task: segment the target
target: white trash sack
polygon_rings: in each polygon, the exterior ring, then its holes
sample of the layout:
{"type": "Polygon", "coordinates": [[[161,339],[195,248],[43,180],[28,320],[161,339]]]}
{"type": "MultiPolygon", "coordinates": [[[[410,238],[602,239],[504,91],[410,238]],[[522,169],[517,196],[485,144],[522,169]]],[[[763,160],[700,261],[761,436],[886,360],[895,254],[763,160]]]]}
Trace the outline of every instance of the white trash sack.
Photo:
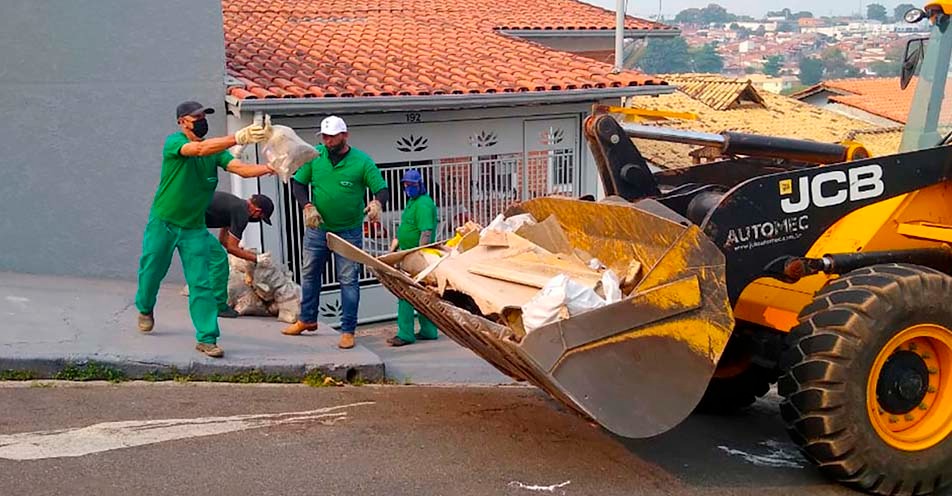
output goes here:
{"type": "Polygon", "coordinates": [[[595,290],[571,280],[568,276],[561,274],[553,278],[528,302],[522,306],[522,319],[524,328],[527,333],[551,323],[571,317],[620,301],[622,296],[617,277],[612,271],[608,270],[603,275],[600,284],[607,298],[602,298],[595,290]]]}

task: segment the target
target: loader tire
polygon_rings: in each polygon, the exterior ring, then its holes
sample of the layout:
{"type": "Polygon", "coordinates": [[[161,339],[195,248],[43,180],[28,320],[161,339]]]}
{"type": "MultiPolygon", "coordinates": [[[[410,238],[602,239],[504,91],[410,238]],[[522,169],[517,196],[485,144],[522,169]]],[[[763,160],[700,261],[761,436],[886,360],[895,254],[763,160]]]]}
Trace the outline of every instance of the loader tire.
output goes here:
{"type": "Polygon", "coordinates": [[[780,360],[784,372],[777,387],[782,398],[781,411],[788,433],[808,460],[816,464],[826,476],[871,494],[888,495],[945,494],[952,482],[952,297],[952,278],[940,272],[915,265],[888,264],[862,268],[828,283],[802,311],[780,360]]]}
{"type": "Polygon", "coordinates": [[[712,378],[705,393],[694,411],[698,413],[723,415],[734,413],[752,405],[756,400],[769,392],[771,384],[771,370],[755,365],[751,365],[746,369],[734,377],[720,378],[716,377],[712,378]]]}
{"type": "Polygon", "coordinates": [[[703,397],[695,409],[695,413],[724,415],[739,411],[751,405],[759,398],[767,394],[771,386],[778,379],[778,373],[774,370],[752,363],[752,358],[757,352],[750,339],[743,333],[735,329],[703,397]]]}

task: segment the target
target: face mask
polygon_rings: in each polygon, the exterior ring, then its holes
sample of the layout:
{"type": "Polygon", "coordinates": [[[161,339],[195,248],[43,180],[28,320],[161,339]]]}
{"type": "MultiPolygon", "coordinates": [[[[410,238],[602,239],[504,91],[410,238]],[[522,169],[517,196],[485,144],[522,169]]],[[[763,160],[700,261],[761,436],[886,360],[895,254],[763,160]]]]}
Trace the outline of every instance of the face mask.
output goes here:
{"type": "Polygon", "coordinates": [[[413,184],[404,186],[405,192],[409,198],[415,198],[421,194],[421,186],[413,184]]]}
{"type": "Polygon", "coordinates": [[[206,119],[202,119],[193,122],[193,126],[192,131],[197,137],[202,138],[207,134],[208,130],[208,124],[206,119]]]}

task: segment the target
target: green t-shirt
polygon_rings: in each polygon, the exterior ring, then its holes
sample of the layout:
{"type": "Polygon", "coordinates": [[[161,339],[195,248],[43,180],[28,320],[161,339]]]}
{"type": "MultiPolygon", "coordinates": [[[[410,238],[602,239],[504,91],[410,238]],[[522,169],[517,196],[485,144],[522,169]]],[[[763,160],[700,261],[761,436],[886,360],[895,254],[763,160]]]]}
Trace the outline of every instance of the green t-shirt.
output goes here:
{"type": "Polygon", "coordinates": [[[187,157],[180,154],[181,148],[190,141],[183,132],[178,132],[167,137],[164,147],[160,182],[152,206],[152,214],[160,219],[182,228],[195,229],[205,227],[205,212],[212,199],[218,183],[217,167],[225,169],[233,157],[229,151],[223,151],[210,156],[194,157],[187,157]]]}
{"type": "MultiPolygon", "coordinates": [[[[423,194],[408,201],[402,214],[397,233],[398,244],[401,250],[410,249],[419,246],[421,233],[428,230],[435,231],[438,221],[437,208],[432,198],[427,194],[423,194]]],[[[436,232],[430,241],[435,241],[436,232]]]]}
{"type": "Polygon", "coordinates": [[[325,146],[321,143],[315,147],[319,155],[298,169],[293,178],[300,183],[311,186],[311,201],[321,215],[323,222],[320,227],[331,232],[338,232],[359,227],[363,224],[365,203],[365,189],[375,193],[388,186],[373,160],[365,153],[352,147],[338,164],[332,165],[325,146]]]}

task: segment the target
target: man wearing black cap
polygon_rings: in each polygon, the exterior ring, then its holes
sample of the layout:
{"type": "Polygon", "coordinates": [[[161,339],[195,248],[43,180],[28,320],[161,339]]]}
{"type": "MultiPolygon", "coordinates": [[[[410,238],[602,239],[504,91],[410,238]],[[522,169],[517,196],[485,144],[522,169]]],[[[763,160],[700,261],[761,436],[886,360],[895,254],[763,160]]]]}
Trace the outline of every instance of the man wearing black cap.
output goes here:
{"type": "Polygon", "coordinates": [[[178,105],[176,115],[180,131],[168,136],[163,147],[161,175],[143,237],[143,249],[139,264],[138,285],[135,301],[138,312],[138,329],[142,332],[152,332],[154,325],[153,312],[160,284],[166,275],[175,251],[179,252],[189,290],[189,311],[196,333],[196,350],[210,357],[222,357],[224,351],[216,344],[219,334],[217,306],[209,271],[208,231],[205,224],[205,213],[217,188],[219,168],[243,177],[258,177],[274,173],[269,166],[243,163],[226,150],[237,144],[248,144],[266,141],[270,135],[269,125],[252,124],[229,136],[205,139],[208,129],[207,116],[215,111],[191,100],[178,105]]]}
{"type": "Polygon", "coordinates": [[[210,263],[209,269],[218,307],[218,317],[235,318],[240,315],[227,304],[228,296],[227,290],[229,275],[229,267],[227,254],[262,265],[267,265],[271,263],[270,253],[257,253],[241,248],[239,244],[248,223],[262,221],[271,226],[270,218],[274,210],[273,200],[264,195],[256,194],[245,200],[226,192],[216,192],[205,214],[206,227],[221,229],[217,240],[209,233],[210,263]]]}

